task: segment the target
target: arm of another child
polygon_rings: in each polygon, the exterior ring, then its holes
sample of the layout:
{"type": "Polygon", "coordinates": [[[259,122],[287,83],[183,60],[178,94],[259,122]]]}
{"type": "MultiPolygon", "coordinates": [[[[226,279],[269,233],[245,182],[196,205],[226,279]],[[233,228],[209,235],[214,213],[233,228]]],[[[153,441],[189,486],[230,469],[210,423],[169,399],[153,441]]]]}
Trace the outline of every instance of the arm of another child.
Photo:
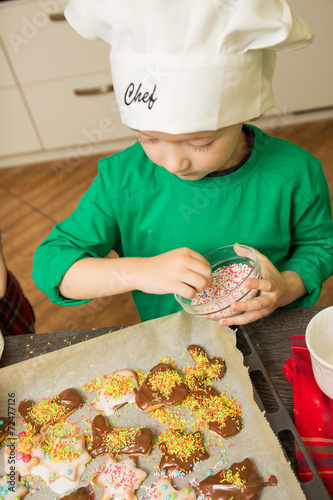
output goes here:
{"type": "Polygon", "coordinates": [[[135,290],[140,290],[147,293],[159,294],[175,293],[192,300],[196,294],[212,283],[212,275],[209,264],[203,256],[188,248],[179,248],[153,257],[141,258],[130,257],[124,258],[86,258],[76,261],[68,270],[63,277],[59,287],[59,292],[63,297],[81,300],[119,294],[135,290]]]}

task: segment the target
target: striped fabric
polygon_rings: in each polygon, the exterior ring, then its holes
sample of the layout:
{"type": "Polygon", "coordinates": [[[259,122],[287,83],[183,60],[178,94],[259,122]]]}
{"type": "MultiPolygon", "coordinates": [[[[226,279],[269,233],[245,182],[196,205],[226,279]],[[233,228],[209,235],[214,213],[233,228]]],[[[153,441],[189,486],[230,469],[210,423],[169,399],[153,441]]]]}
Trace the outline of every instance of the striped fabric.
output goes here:
{"type": "MultiPolygon", "coordinates": [[[[284,365],[283,372],[286,377],[294,389],[294,409],[295,425],[332,499],[333,499],[333,401],[324,394],[319,388],[313,375],[311,364],[310,354],[306,346],[304,336],[295,336],[291,338],[291,350],[293,354],[293,358],[288,359],[284,365]]],[[[304,482],[311,480],[312,475],[302,454],[296,444],[296,451],[299,479],[304,482]]]]}
{"type": "Polygon", "coordinates": [[[0,301],[0,330],[4,336],[30,334],[35,333],[34,327],[35,321],[34,313],[30,304],[26,297],[24,295],[20,285],[14,276],[10,271],[7,271],[7,284],[6,295],[0,301]]]}

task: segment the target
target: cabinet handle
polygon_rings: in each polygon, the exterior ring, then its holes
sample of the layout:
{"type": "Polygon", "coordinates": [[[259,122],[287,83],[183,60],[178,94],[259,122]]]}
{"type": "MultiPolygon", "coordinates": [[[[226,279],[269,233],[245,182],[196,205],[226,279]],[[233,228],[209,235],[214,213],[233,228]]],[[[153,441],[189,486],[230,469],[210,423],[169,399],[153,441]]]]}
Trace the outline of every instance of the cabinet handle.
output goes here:
{"type": "Polygon", "coordinates": [[[65,16],[63,12],[58,12],[60,13],[55,13],[49,14],[49,19],[54,22],[61,21],[66,21],[66,20],[65,16]]]}
{"type": "Polygon", "coordinates": [[[98,87],[95,87],[83,89],[74,89],[74,94],[78,96],[86,96],[103,94],[113,92],[114,89],[112,84],[106,84],[98,87]]]}

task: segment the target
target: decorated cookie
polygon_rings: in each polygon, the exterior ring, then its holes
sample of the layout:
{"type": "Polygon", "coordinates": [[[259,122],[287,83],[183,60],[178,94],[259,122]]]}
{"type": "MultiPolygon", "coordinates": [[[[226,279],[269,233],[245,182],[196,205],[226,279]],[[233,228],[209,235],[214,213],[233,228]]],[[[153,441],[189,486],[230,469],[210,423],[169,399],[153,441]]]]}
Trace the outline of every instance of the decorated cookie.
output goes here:
{"type": "Polygon", "coordinates": [[[25,481],[20,481],[20,477],[18,471],[14,474],[6,475],[2,477],[0,475],[0,498],[4,500],[19,500],[24,498],[28,494],[29,490],[25,485],[25,481]]]}
{"type": "Polygon", "coordinates": [[[182,378],[175,368],[168,364],[160,363],[152,368],[136,393],[135,402],[140,409],[147,412],[151,411],[162,406],[173,406],[181,402],[185,397],[188,391],[187,387],[182,378]]]}
{"type": "Polygon", "coordinates": [[[89,490],[85,487],[81,487],[72,493],[61,498],[61,500],[90,500],[91,498],[89,490]]]}
{"type": "Polygon", "coordinates": [[[75,389],[69,388],[52,398],[44,399],[40,402],[34,403],[30,400],[23,400],[19,405],[18,409],[25,421],[33,427],[36,433],[41,433],[50,425],[54,424],[59,421],[66,418],[78,408],[83,405],[83,401],[81,397],[75,389]]]}
{"type": "Polygon", "coordinates": [[[265,486],[277,486],[277,480],[275,476],[270,476],[269,480],[264,484],[257,474],[250,460],[247,458],[240,463],[235,463],[231,465],[230,469],[225,469],[214,475],[208,477],[199,483],[200,489],[205,496],[212,500],[256,500],[258,491],[265,486]]]}
{"type": "Polygon", "coordinates": [[[5,467],[6,473],[10,473],[12,463],[15,462],[15,467],[21,476],[31,475],[31,476],[36,477],[40,475],[41,471],[41,464],[45,457],[45,453],[39,445],[42,438],[33,434],[31,427],[29,430],[20,432],[17,437],[15,444],[6,446],[4,447],[5,467]]]}
{"type": "Polygon", "coordinates": [[[4,417],[0,417],[0,443],[6,438],[8,430],[10,420],[8,418],[4,417]]]}
{"type": "Polygon", "coordinates": [[[187,473],[191,472],[196,462],[208,459],[209,455],[203,443],[203,435],[199,431],[192,434],[182,429],[168,429],[161,434],[157,445],[162,454],[159,466],[160,469],[177,469],[187,473]]]}
{"type": "Polygon", "coordinates": [[[56,438],[52,443],[46,442],[40,445],[44,448],[45,457],[41,463],[40,472],[40,477],[44,480],[51,490],[59,494],[63,494],[78,487],[82,475],[85,469],[86,464],[91,461],[91,457],[85,448],[85,440],[82,435],[77,437],[63,438],[56,438]]]}
{"type": "Polygon", "coordinates": [[[91,449],[88,452],[94,457],[105,454],[120,454],[136,456],[137,455],[147,455],[149,454],[153,437],[152,433],[150,429],[141,427],[135,428],[113,428],[102,415],[97,415],[92,422],[92,430],[93,436],[91,449]]]}
{"type": "Polygon", "coordinates": [[[192,487],[186,487],[180,490],[174,488],[171,483],[171,480],[162,478],[158,480],[153,486],[152,484],[153,495],[149,496],[150,500],[156,500],[154,499],[163,500],[196,500],[196,494],[192,487]]]}
{"type": "Polygon", "coordinates": [[[119,371],[115,371],[105,378],[105,383],[95,404],[98,411],[106,416],[112,416],[115,412],[115,410],[128,403],[135,403],[135,393],[138,387],[136,376],[134,372],[128,369],[124,369],[119,371]]]}
{"type": "Polygon", "coordinates": [[[143,470],[136,468],[135,461],[132,457],[128,457],[122,460],[118,461],[109,456],[106,461],[104,470],[93,478],[94,483],[103,487],[103,491],[102,500],[109,500],[114,497],[118,500],[133,500],[135,490],[139,488],[140,485],[147,475],[143,470]]]}
{"type": "Polygon", "coordinates": [[[201,425],[206,426],[216,437],[229,438],[239,433],[242,428],[241,410],[241,406],[234,397],[227,398],[224,393],[220,393],[211,386],[194,386],[191,393],[191,400],[187,403],[196,416],[201,425]]]}
{"type": "Polygon", "coordinates": [[[187,351],[195,362],[195,365],[192,371],[195,378],[201,383],[206,385],[210,384],[216,380],[220,380],[224,375],[226,366],[225,361],[218,357],[208,357],[206,353],[200,346],[192,344],[187,347],[187,351]]]}

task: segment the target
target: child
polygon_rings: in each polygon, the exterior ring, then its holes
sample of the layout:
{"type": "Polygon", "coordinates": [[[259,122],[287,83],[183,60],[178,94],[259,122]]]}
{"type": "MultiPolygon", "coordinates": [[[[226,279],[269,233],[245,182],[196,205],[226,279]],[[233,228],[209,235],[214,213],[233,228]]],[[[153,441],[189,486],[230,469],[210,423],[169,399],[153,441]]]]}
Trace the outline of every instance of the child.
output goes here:
{"type": "Polygon", "coordinates": [[[243,122],[256,118],[273,105],[271,82],[273,76],[276,50],[287,51],[307,45],[312,40],[312,33],[306,24],[291,11],[284,0],[219,0],[212,1],[178,0],[128,1],[124,3],[101,0],[97,4],[92,0],[70,0],[65,12],[68,22],[86,38],[101,38],[111,44],[111,68],[116,96],[123,122],[137,131],[138,143],[122,152],[99,161],[99,174],[70,217],[56,226],[35,252],[33,273],[36,284],[56,303],[74,305],[99,297],[132,291],[142,321],[173,313],[181,309],[172,294],[176,293],[190,299],[212,282],[211,270],[203,255],[217,248],[237,242],[252,246],[257,250],[262,269],[262,280],[251,279],[248,285],[261,291],[259,297],[231,306],[243,314],[219,321],[224,325],[244,324],[266,316],[280,306],[310,306],[318,299],[323,281],[333,272],[331,209],[327,183],[319,162],[304,150],[285,141],[268,136],[259,129],[243,122]],[[120,255],[119,259],[106,258],[112,248],[120,255]]]}
{"type": "Polygon", "coordinates": [[[31,334],[35,333],[34,327],[35,319],[33,310],[28,300],[24,295],[21,287],[14,275],[9,271],[7,269],[2,249],[1,234],[0,232],[0,332],[5,336],[27,334],[31,334]]]}

